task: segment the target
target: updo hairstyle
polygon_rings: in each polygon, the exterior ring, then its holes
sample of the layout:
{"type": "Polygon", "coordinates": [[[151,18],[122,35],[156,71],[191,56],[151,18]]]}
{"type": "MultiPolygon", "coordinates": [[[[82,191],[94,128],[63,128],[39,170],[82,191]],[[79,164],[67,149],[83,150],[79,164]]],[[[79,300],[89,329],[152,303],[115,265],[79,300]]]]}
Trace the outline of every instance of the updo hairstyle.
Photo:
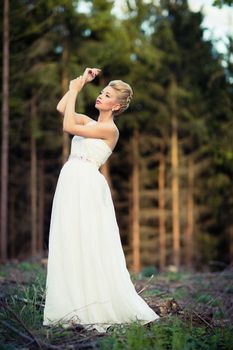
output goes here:
{"type": "Polygon", "coordinates": [[[129,106],[131,100],[133,96],[133,92],[132,89],[129,84],[126,83],[121,80],[112,80],[114,81],[110,81],[108,85],[110,86],[116,91],[117,95],[117,99],[120,105],[121,106],[119,110],[113,112],[114,117],[115,116],[120,114],[124,112],[129,106]]]}

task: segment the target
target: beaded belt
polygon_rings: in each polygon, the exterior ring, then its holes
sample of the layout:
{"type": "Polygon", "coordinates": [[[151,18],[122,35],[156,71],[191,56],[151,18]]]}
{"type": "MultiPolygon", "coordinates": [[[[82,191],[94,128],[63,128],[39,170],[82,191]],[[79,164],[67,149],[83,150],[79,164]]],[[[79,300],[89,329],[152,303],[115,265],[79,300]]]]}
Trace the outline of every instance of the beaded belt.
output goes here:
{"type": "Polygon", "coordinates": [[[72,154],[69,157],[69,159],[76,159],[81,160],[87,162],[89,162],[95,165],[99,168],[101,164],[100,164],[96,161],[95,160],[82,155],[72,154]]]}

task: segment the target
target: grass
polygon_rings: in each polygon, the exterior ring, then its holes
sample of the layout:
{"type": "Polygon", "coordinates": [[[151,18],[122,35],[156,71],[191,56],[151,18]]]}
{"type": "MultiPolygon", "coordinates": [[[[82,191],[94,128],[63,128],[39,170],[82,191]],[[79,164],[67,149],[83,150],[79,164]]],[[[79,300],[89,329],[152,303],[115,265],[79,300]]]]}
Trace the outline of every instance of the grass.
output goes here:
{"type": "Polygon", "coordinates": [[[170,317],[167,319],[155,323],[147,330],[139,324],[134,323],[125,330],[117,329],[109,336],[100,340],[99,343],[102,350],[151,350],[151,349],[160,350],[170,349],[175,350],[232,350],[232,329],[223,330],[221,329],[215,329],[211,331],[207,328],[201,327],[193,327],[191,321],[187,325],[177,317],[170,317]]]}
{"type": "Polygon", "coordinates": [[[134,276],[136,288],[140,291],[145,285],[146,288],[141,295],[161,316],[159,321],[143,326],[136,322],[126,326],[116,325],[110,328],[106,334],[100,334],[94,331],[87,331],[78,326],[72,329],[65,329],[60,326],[54,327],[43,327],[43,306],[45,295],[45,285],[46,269],[39,264],[32,264],[28,262],[17,264],[8,264],[0,267],[1,296],[0,301],[0,350],[25,349],[55,349],[59,350],[70,349],[127,350],[145,350],[149,349],[162,350],[233,350],[232,332],[233,334],[231,305],[233,300],[233,288],[232,284],[233,270],[225,273],[203,275],[199,274],[164,273],[151,278],[143,276],[134,276]]]}

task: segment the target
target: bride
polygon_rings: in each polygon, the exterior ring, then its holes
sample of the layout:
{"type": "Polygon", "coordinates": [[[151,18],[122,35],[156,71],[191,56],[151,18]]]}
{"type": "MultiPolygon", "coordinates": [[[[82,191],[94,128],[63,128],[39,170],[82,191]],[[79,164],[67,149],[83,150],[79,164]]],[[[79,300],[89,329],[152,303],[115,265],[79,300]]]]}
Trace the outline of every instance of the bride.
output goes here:
{"type": "Polygon", "coordinates": [[[129,323],[135,321],[145,324],[160,318],[137,293],[133,284],[126,266],[126,262],[121,243],[120,235],[110,190],[106,180],[99,170],[100,166],[106,162],[113,152],[119,137],[119,132],[113,118],[125,111],[128,107],[133,95],[131,87],[126,83],[120,80],[111,81],[99,94],[94,105],[100,113],[97,121],[85,115],[74,112],[77,96],[86,84],[92,81],[101,71],[96,68],[87,68],[81,76],[71,81],[69,86],[69,90],[62,98],[57,107],[58,111],[64,114],[63,130],[73,135],[71,146],[70,155],[60,172],[53,201],[49,236],[48,259],[46,286],[46,293],[43,322],[43,326],[61,325],[65,327],[70,327],[80,324],[87,329],[95,329],[99,332],[106,332],[111,325],[129,323]]]}

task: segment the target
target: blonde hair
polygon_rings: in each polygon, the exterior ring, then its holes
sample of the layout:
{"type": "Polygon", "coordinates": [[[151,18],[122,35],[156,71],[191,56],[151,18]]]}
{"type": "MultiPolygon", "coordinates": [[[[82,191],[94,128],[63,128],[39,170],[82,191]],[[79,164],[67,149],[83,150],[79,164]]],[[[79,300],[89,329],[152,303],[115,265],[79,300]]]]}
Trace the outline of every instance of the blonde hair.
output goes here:
{"type": "Polygon", "coordinates": [[[121,80],[112,80],[114,81],[110,81],[108,85],[110,86],[116,91],[117,95],[117,99],[120,105],[121,106],[119,110],[113,112],[114,116],[118,115],[124,112],[129,106],[131,100],[133,96],[133,92],[132,89],[129,84],[126,83],[121,80]]]}

